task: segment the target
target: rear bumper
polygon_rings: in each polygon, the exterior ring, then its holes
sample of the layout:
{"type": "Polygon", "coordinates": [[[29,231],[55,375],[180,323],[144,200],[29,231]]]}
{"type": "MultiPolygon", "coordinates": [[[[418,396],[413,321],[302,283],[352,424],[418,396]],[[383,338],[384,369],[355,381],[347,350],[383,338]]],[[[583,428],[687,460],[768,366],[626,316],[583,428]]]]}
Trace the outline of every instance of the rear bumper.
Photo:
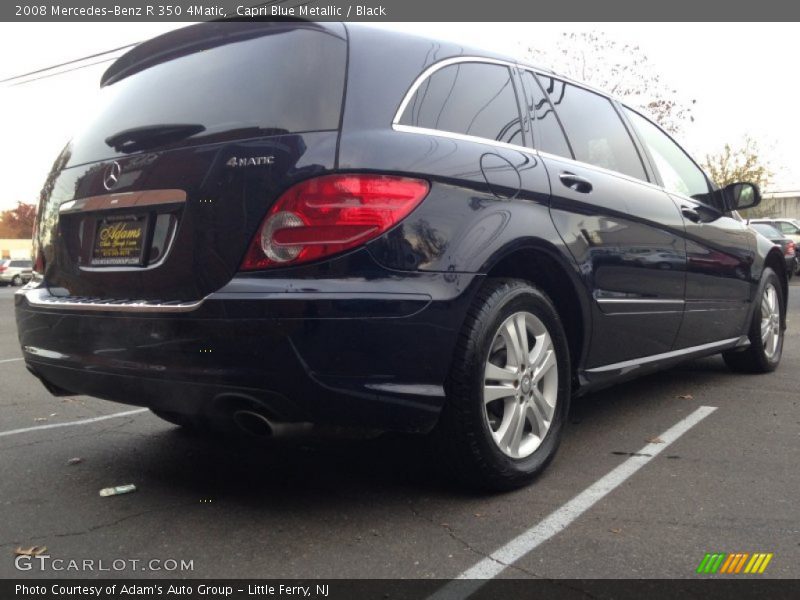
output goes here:
{"type": "Polygon", "coordinates": [[[16,293],[15,306],[20,342],[28,368],[54,393],[84,394],[120,402],[186,414],[216,413],[237,399],[254,403],[280,421],[304,421],[405,431],[425,431],[434,426],[444,400],[443,387],[458,332],[479,278],[473,275],[427,273],[388,277],[371,281],[313,280],[300,289],[297,281],[236,277],[230,284],[191,307],[178,310],[162,310],[151,306],[101,305],[85,300],[54,300],[45,289],[29,286],[16,293]]]}

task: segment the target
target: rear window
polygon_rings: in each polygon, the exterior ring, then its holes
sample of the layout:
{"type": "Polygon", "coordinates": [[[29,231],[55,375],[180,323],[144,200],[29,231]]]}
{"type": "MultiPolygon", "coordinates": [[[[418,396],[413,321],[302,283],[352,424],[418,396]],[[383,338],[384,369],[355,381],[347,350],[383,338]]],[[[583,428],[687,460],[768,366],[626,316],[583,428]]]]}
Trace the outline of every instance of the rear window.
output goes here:
{"type": "Polygon", "coordinates": [[[194,125],[198,132],[165,145],[186,145],[307,131],[336,130],[339,124],[345,75],[346,42],[325,31],[295,26],[290,29],[279,29],[259,37],[216,46],[155,65],[101,89],[98,108],[92,121],[73,139],[68,167],[118,156],[122,154],[105,142],[107,138],[126,130],[164,125],[194,125]]]}
{"type": "Polygon", "coordinates": [[[11,261],[10,266],[12,267],[27,268],[31,268],[32,264],[31,261],[19,260],[14,260],[16,261],[11,261]]]}

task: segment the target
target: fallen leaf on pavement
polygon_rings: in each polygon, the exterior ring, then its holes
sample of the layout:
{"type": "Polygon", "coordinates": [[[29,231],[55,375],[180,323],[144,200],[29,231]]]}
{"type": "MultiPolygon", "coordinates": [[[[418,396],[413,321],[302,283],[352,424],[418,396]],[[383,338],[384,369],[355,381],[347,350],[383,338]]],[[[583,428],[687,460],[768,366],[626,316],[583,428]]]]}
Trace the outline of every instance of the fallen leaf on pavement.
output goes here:
{"type": "Polygon", "coordinates": [[[67,462],[68,465],[74,465],[79,464],[83,462],[83,459],[79,457],[72,457],[74,458],[70,458],[67,462]]]}
{"type": "Polygon", "coordinates": [[[34,419],[35,422],[43,422],[47,421],[47,418],[43,417],[39,417],[34,419]]]}
{"type": "Polygon", "coordinates": [[[664,440],[659,437],[652,437],[654,438],[646,439],[647,443],[656,444],[661,444],[665,443],[664,440]]]}
{"type": "Polygon", "coordinates": [[[48,549],[44,546],[33,546],[28,548],[17,547],[17,548],[14,552],[15,555],[22,556],[37,556],[45,552],[48,549]]]}
{"type": "Polygon", "coordinates": [[[621,533],[622,530],[619,528],[612,528],[608,530],[612,533],[617,534],[621,533]]]}
{"type": "Polygon", "coordinates": [[[124,485],[101,489],[99,493],[100,497],[105,497],[124,494],[130,493],[136,491],[136,487],[133,483],[124,485]]]}
{"type": "Polygon", "coordinates": [[[681,395],[677,396],[678,399],[687,400],[693,400],[693,396],[690,394],[684,394],[686,395],[681,395]]]}

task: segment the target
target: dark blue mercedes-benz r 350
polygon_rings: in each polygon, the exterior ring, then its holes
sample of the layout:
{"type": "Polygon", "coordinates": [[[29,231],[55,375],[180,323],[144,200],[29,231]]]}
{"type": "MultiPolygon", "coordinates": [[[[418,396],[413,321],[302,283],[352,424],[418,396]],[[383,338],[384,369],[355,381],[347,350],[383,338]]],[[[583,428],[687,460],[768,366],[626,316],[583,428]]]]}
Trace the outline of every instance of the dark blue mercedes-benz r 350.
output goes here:
{"type": "Polygon", "coordinates": [[[734,211],[760,202],[758,187],[745,182],[718,188],[672,138],[638,111],[596,90],[538,67],[462,46],[363,26],[284,21],[202,23],[171,32],[139,45],[115,61],[102,77],[100,106],[91,122],[71,140],[57,159],[42,191],[34,243],[36,276],[15,298],[19,337],[28,369],[55,395],[82,394],[151,408],[156,415],[181,426],[269,434],[290,423],[306,423],[433,434],[445,465],[475,485],[503,490],[527,483],[550,462],[559,444],[572,396],[687,359],[720,352],[735,371],[768,372],[781,360],[788,283],[781,250],[743,224],[734,211]]]}

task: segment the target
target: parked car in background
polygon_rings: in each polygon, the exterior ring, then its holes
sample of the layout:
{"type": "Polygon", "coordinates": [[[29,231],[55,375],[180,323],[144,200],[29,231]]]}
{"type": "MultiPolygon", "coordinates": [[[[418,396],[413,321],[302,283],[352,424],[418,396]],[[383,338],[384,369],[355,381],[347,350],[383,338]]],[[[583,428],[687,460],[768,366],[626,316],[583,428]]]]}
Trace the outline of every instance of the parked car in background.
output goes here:
{"type": "Polygon", "coordinates": [[[31,280],[32,276],[32,260],[8,259],[2,259],[0,262],[0,285],[8,285],[19,286],[31,280]]]}
{"type": "MultiPolygon", "coordinates": [[[[800,220],[784,217],[776,218],[760,218],[750,219],[748,223],[765,223],[771,225],[788,238],[795,242],[796,247],[800,245],[800,220]]],[[[800,260],[799,259],[794,273],[800,273],[800,260]]]]}
{"type": "Polygon", "coordinates": [[[69,143],[54,164],[40,202],[35,243],[36,282],[16,292],[15,307],[25,365],[56,395],[84,394],[147,407],[165,420],[191,428],[226,427],[239,434],[270,434],[290,423],[307,422],[431,434],[447,470],[485,488],[508,489],[530,482],[554,458],[574,396],[692,358],[720,353],[733,371],[766,373],[777,368],[782,352],[788,289],[783,251],[730,214],[761,202],[758,187],[742,181],[720,189],[670,136],[640,112],[590,87],[518,59],[353,23],[203,22],[139,44],[115,61],[101,78],[102,96],[91,123],[69,143]]]}
{"type": "Polygon", "coordinates": [[[798,266],[798,259],[796,251],[796,243],[772,225],[764,222],[751,222],[750,227],[777,245],[781,247],[785,260],[789,280],[797,270],[798,266]]]}
{"type": "Polygon", "coordinates": [[[754,218],[749,220],[750,223],[766,223],[772,225],[782,233],[793,240],[796,244],[800,244],[800,220],[784,217],[766,218],[754,218]]]}

